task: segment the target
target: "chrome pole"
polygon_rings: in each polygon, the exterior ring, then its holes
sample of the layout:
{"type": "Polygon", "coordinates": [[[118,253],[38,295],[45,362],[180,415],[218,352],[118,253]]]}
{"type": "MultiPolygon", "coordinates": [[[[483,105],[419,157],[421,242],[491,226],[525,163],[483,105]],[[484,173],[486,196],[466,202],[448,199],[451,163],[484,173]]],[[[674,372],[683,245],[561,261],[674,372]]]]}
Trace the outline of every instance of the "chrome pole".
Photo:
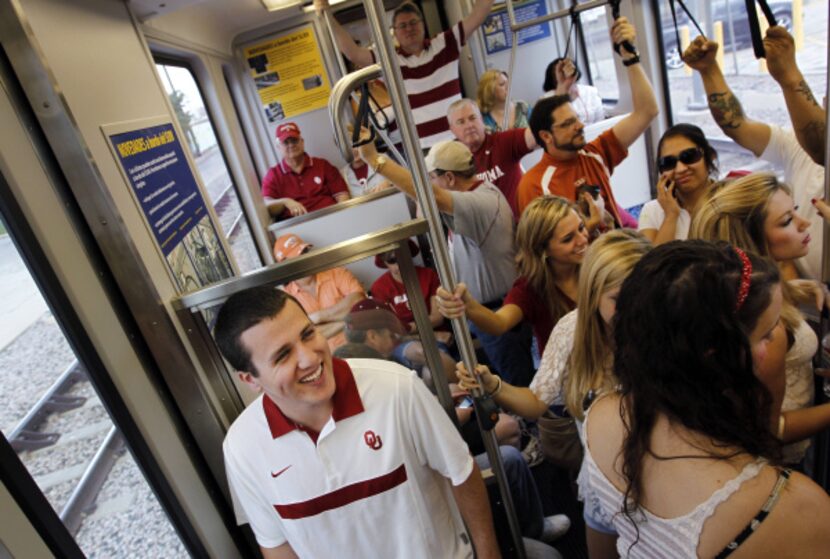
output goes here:
{"type": "Polygon", "coordinates": [[[324,22],[331,42],[334,48],[335,56],[337,60],[339,69],[342,77],[346,76],[348,72],[345,62],[343,59],[342,53],[337,49],[337,42],[335,36],[334,29],[331,20],[332,16],[328,9],[323,11],[324,22]]]}
{"type": "MultiPolygon", "coordinates": [[[[823,199],[830,204],[830,172],[826,171],[830,163],[830,113],[826,104],[830,98],[830,27],[828,27],[828,47],[826,63],[827,70],[827,78],[825,94],[825,111],[826,115],[825,130],[825,154],[824,165],[825,173],[824,180],[824,194],[823,199]]],[[[827,283],[830,279],[830,227],[826,221],[824,227],[822,255],[822,267],[821,278],[823,282],[827,283]]]]}
{"type": "Polygon", "coordinates": [[[518,32],[513,31],[511,34],[512,36],[512,40],[508,75],[506,96],[502,127],[502,131],[507,131],[509,126],[509,120],[511,109],[511,98],[513,78],[513,72],[515,64],[518,42],[518,32]]]}
{"type": "MultiPolygon", "coordinates": [[[[456,284],[439,214],[418,139],[410,105],[403,83],[400,69],[390,37],[383,23],[384,8],[381,0],[363,0],[376,48],[376,54],[383,69],[392,102],[398,121],[405,150],[408,155],[418,201],[429,225],[429,237],[437,270],[443,286],[453,292],[456,284]]],[[[526,558],[521,533],[494,430],[490,430],[481,434],[500,490],[517,556],[521,559],[526,558]]],[[[477,362],[468,326],[464,317],[452,321],[457,344],[466,367],[475,374],[477,362]]],[[[474,390],[474,396],[482,396],[482,388],[474,390]]]]}

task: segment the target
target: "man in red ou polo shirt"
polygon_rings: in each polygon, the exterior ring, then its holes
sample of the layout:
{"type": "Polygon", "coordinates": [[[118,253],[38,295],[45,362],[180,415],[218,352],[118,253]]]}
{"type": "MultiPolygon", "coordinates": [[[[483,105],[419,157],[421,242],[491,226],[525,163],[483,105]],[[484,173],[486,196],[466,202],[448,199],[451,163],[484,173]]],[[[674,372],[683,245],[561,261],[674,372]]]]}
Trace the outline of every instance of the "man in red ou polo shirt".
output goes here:
{"type": "Polygon", "coordinates": [[[349,199],[348,189],[338,170],[325,159],[312,157],[305,152],[304,143],[299,128],[295,123],[290,122],[279,125],[276,130],[277,146],[281,161],[269,170],[262,182],[262,193],[270,214],[280,219],[284,219],[321,209],[349,199]]]}

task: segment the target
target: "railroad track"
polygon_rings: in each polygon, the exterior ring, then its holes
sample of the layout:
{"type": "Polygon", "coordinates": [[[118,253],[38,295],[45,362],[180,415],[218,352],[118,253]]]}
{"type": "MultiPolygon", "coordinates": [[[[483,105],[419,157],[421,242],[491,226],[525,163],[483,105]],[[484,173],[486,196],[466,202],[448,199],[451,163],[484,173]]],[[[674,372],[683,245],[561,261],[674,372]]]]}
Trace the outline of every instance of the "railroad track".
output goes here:
{"type": "Polygon", "coordinates": [[[85,518],[94,513],[98,505],[97,499],[111,471],[126,449],[123,438],[114,425],[107,419],[89,424],[68,421],[64,433],[49,428],[48,423],[55,423],[56,416],[63,415],[70,416],[82,407],[104,407],[97,398],[70,394],[80,383],[89,383],[89,379],[82,365],[76,360],[65,370],[8,435],[9,442],[24,462],[43,461],[49,471],[42,471],[34,476],[38,484],[47,496],[51,489],[71,483],[72,489],[64,500],[53,496],[50,500],[67,528],[73,535],[77,534],[85,518]],[[58,459],[57,467],[50,467],[49,453],[56,453],[62,445],[67,445],[95,437],[99,439],[105,430],[106,434],[89,462],[67,466],[58,459]],[[59,507],[55,500],[63,501],[59,507]]]}

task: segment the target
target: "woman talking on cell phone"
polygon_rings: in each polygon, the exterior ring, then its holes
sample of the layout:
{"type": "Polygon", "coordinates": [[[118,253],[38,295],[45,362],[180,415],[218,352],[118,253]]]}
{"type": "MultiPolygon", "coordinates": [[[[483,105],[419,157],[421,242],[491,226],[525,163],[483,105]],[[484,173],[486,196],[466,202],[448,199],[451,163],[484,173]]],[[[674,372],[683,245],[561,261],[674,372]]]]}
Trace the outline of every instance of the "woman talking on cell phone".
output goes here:
{"type": "Polygon", "coordinates": [[[658,145],[657,169],[659,173],[659,179],[657,185],[657,198],[645,204],[642,209],[639,220],[639,230],[657,246],[673,240],[683,240],[687,238],[693,214],[706,194],[714,183],[713,177],[717,174],[717,153],[709,143],[701,129],[693,124],[676,124],[664,133],[658,145]]]}

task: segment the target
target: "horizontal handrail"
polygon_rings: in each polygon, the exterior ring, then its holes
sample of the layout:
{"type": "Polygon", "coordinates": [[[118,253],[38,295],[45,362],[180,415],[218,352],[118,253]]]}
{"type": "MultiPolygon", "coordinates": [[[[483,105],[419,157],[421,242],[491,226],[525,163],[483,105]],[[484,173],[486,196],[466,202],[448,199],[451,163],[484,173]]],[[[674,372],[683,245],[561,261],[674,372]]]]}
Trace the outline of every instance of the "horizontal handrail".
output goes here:
{"type": "Polygon", "coordinates": [[[564,18],[569,16],[573,13],[578,13],[586,11],[609,4],[609,0],[595,0],[576,5],[572,7],[548,14],[520,23],[516,22],[512,0],[506,2],[511,32],[515,33],[524,29],[546,22],[564,18]]]}
{"type": "Polygon", "coordinates": [[[424,233],[429,229],[424,219],[417,219],[391,226],[385,229],[311,251],[305,254],[232,279],[227,280],[173,299],[171,302],[175,310],[189,309],[193,312],[204,310],[220,304],[231,295],[252,288],[264,285],[284,284],[336,266],[342,266],[381,253],[393,250],[410,238],[424,233]]]}
{"type": "Polygon", "coordinates": [[[297,225],[336,213],[340,211],[348,209],[358,205],[400,193],[396,188],[389,188],[350,199],[321,209],[284,220],[277,221],[272,223],[268,226],[269,231],[275,233],[284,229],[288,229],[297,225]]]}

